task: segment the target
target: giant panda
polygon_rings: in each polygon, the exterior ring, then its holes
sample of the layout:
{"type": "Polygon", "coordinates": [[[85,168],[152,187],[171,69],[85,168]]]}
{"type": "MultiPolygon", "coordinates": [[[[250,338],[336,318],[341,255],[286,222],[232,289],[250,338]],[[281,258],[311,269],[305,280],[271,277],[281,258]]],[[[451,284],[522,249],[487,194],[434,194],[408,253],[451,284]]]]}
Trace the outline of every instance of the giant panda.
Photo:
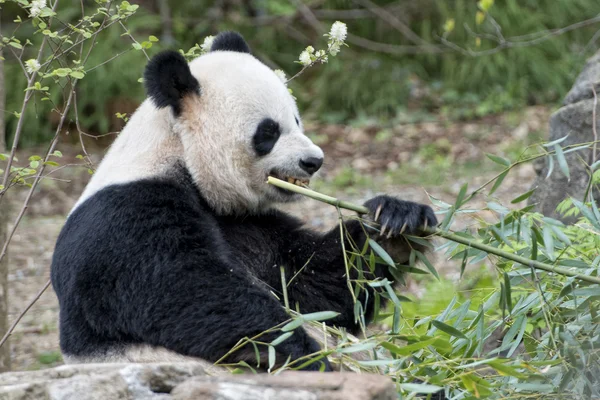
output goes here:
{"type": "MultiPolygon", "coordinates": [[[[189,63],[178,52],[164,51],[150,60],[143,75],[148,97],[132,116],[104,158],[67,219],[57,241],[51,267],[51,280],[60,304],[60,344],[66,362],[128,361],[135,362],[186,359],[220,360],[241,338],[254,336],[290,319],[279,299],[272,294],[281,288],[280,265],[288,277],[298,274],[288,289],[289,303],[297,305],[301,314],[329,310],[340,313],[331,323],[355,333],[359,328],[354,316],[354,302],[348,287],[339,227],[323,234],[308,229],[297,219],[275,208],[276,204],[298,200],[297,194],[266,184],[268,175],[305,185],[323,164],[324,152],[305,135],[294,97],[276,74],[252,55],[245,40],[236,32],[224,32],[215,38],[210,51],[189,63]]],[[[368,231],[356,220],[346,220],[347,239],[362,247],[370,235],[401,262],[407,260],[410,250],[400,233],[419,233],[422,226],[434,226],[437,222],[431,207],[387,196],[378,196],[364,203],[370,211],[369,218],[382,226],[381,232],[368,231]]],[[[275,346],[277,361],[294,360],[320,351],[319,345],[301,326],[286,340],[275,346]]],[[[255,362],[255,351],[251,348],[232,353],[226,362],[255,362]]],[[[366,277],[393,279],[383,264],[374,271],[364,270],[366,277]]],[[[328,359],[322,359],[303,368],[332,370],[328,359]]],[[[259,338],[268,344],[282,333],[274,331],[259,338]]],[[[260,347],[260,358],[265,362],[268,349],[260,347]]]]}

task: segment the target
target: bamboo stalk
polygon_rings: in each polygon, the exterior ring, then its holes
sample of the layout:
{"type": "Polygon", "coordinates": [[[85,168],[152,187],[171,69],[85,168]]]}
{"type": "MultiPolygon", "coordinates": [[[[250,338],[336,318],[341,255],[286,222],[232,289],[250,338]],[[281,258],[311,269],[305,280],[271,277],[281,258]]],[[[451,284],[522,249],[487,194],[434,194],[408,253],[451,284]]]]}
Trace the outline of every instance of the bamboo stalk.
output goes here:
{"type": "MultiPolygon", "coordinates": [[[[544,263],[514,254],[506,252],[494,247],[447,232],[437,228],[428,228],[424,231],[433,235],[439,236],[451,241],[466,245],[473,248],[507,259],[525,266],[574,278],[591,283],[600,284],[600,277],[588,276],[577,273],[565,268],[544,263]]],[[[305,188],[281,180],[273,177],[269,177],[267,182],[280,188],[288,190],[337,207],[342,208],[356,212],[360,214],[366,214],[370,211],[365,207],[345,201],[305,188]]]]}

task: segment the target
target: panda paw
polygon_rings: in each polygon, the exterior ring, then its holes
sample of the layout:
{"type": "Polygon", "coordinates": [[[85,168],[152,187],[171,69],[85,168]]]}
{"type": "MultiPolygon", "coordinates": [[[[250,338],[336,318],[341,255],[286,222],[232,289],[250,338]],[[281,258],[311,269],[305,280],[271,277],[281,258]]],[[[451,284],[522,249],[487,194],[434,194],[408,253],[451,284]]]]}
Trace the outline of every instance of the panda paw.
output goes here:
{"type": "Polygon", "coordinates": [[[429,227],[435,227],[438,223],[437,219],[432,208],[426,205],[398,199],[394,197],[386,195],[381,195],[368,200],[364,205],[369,211],[368,217],[380,226],[380,235],[390,239],[401,234],[418,234],[421,229],[429,227]]]}

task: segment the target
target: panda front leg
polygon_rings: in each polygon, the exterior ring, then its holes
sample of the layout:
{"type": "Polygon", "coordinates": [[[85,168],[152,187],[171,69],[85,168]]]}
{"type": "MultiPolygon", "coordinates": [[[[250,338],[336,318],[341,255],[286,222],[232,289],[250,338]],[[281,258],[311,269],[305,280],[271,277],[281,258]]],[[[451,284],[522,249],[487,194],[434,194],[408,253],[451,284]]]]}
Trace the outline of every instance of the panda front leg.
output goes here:
{"type": "MultiPolygon", "coordinates": [[[[306,232],[300,243],[290,251],[295,255],[291,261],[292,269],[289,274],[298,274],[288,289],[291,303],[299,305],[301,312],[305,313],[329,310],[341,313],[332,323],[344,327],[356,334],[360,327],[354,315],[355,300],[347,284],[346,256],[341,245],[340,228],[336,227],[326,234],[318,236],[313,232],[306,232]]],[[[368,238],[376,240],[390,255],[396,262],[403,263],[407,261],[413,248],[423,251],[422,247],[407,240],[402,234],[424,235],[423,228],[437,226],[437,220],[433,210],[427,205],[401,200],[392,196],[382,195],[368,201],[364,204],[369,210],[367,217],[377,229],[370,228],[355,220],[345,222],[344,246],[347,251],[354,245],[361,250],[368,238]]],[[[374,273],[365,266],[362,272],[368,279],[383,278],[393,279],[387,265],[377,264],[374,273]]],[[[364,305],[368,295],[371,300],[373,289],[365,284],[358,299],[364,305]]],[[[373,315],[373,308],[368,306],[365,310],[365,317],[369,322],[373,315]]],[[[351,268],[349,279],[354,280],[358,278],[360,272],[351,268]]]]}
{"type": "MultiPolygon", "coordinates": [[[[211,264],[205,263],[206,269],[190,269],[184,280],[172,274],[159,277],[162,286],[171,288],[162,292],[160,300],[153,304],[152,297],[147,298],[144,304],[136,304],[141,308],[150,306],[145,313],[136,313],[142,318],[134,323],[137,328],[135,334],[145,342],[157,346],[161,346],[178,353],[208,360],[213,362],[232,363],[244,361],[253,366],[259,361],[261,370],[268,367],[268,346],[258,345],[260,359],[256,359],[254,347],[249,343],[225,357],[243,338],[256,338],[256,342],[270,343],[282,334],[281,330],[272,328],[290,319],[279,302],[263,287],[252,282],[250,277],[230,266],[220,265],[213,259],[211,264]]],[[[276,346],[276,365],[282,365],[288,357],[293,361],[321,350],[320,345],[301,328],[295,329],[291,337],[276,346]]],[[[325,371],[332,371],[328,359],[324,358],[307,366],[303,370],[319,370],[323,362],[325,371]]]]}

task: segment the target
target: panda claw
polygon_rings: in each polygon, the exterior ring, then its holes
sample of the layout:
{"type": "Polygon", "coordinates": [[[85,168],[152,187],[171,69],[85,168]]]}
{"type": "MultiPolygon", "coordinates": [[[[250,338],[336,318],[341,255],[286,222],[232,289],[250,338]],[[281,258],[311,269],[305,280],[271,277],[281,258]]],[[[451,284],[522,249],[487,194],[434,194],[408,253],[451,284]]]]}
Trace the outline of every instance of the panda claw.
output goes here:
{"type": "Polygon", "coordinates": [[[381,236],[385,236],[385,232],[387,227],[387,221],[382,227],[380,230],[380,234],[381,236]]]}
{"type": "Polygon", "coordinates": [[[407,222],[405,222],[401,228],[400,233],[401,234],[402,234],[406,231],[408,224],[407,226],[407,222]]]}
{"type": "Polygon", "coordinates": [[[376,212],[374,217],[374,221],[377,222],[380,216],[380,214],[382,209],[382,205],[379,205],[376,210],[376,212]]]}

